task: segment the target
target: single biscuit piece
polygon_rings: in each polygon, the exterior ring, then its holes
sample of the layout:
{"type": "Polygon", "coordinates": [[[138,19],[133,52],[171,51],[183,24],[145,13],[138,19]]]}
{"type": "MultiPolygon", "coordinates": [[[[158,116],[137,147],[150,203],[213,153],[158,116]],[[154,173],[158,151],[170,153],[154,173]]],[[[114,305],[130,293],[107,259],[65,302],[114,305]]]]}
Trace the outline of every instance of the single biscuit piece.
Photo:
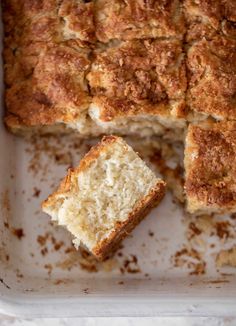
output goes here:
{"type": "Polygon", "coordinates": [[[174,129],[179,128],[184,128],[185,124],[185,101],[186,79],[184,56],[182,49],[181,42],[177,40],[134,40],[121,43],[97,53],[96,57],[92,65],[91,70],[87,77],[90,85],[91,91],[94,96],[89,111],[90,116],[101,126],[106,130],[128,134],[132,133],[153,134],[163,134],[166,128],[174,129]]]}
{"type": "Polygon", "coordinates": [[[223,37],[216,37],[211,41],[203,40],[196,42],[188,49],[187,58],[187,64],[189,71],[189,85],[187,97],[187,102],[190,108],[195,112],[194,119],[199,115],[203,117],[211,116],[218,120],[236,120],[236,103],[235,99],[236,87],[236,40],[230,40],[223,37]]]}
{"type": "Polygon", "coordinates": [[[66,177],[60,185],[57,191],[50,196],[42,205],[43,211],[49,214],[58,224],[66,227],[74,237],[73,241],[76,247],[83,245],[99,259],[104,259],[118,244],[144,217],[153,206],[157,205],[164,195],[165,191],[165,183],[156,177],[153,173],[125,141],[121,138],[114,136],[105,136],[99,144],[93,147],[81,161],[78,167],[74,169],[70,169],[66,177]]]}
{"type": "Polygon", "coordinates": [[[203,214],[236,212],[236,122],[215,122],[207,121],[196,125],[190,125],[188,131],[186,139],[185,156],[185,170],[186,176],[185,187],[187,203],[187,210],[191,213],[203,214]]]}
{"type": "Polygon", "coordinates": [[[234,38],[236,37],[236,30],[235,26],[236,18],[236,4],[235,0],[184,0],[184,11],[187,22],[187,29],[186,40],[189,42],[203,38],[210,39],[218,34],[234,38]]]}
{"type": "Polygon", "coordinates": [[[124,1],[120,0],[116,0],[112,1],[108,0],[97,0],[95,3],[95,15],[96,37],[102,42],[107,42],[113,39],[129,40],[134,39],[147,38],[174,37],[182,39],[185,32],[185,27],[181,2],[178,0],[172,0],[168,1],[164,0],[152,1],[138,0],[128,0],[124,1]]]}
{"type": "MultiPolygon", "coordinates": [[[[8,128],[14,131],[20,131],[26,128],[36,128],[61,125],[79,130],[83,127],[86,122],[87,109],[90,103],[90,99],[87,88],[87,83],[85,77],[90,65],[90,60],[88,59],[89,51],[87,48],[82,48],[72,41],[68,41],[61,44],[48,44],[44,46],[42,51],[39,56],[27,56],[17,63],[12,66],[12,71],[15,75],[19,74],[18,82],[13,83],[11,87],[6,90],[6,103],[7,111],[5,120],[8,128]],[[28,77],[22,74],[22,70],[27,75],[28,71],[28,77]],[[21,66],[22,61],[26,64],[21,66]],[[36,63],[35,67],[32,66],[36,63]]],[[[11,83],[12,76],[8,74],[8,82],[11,83]]]]}
{"type": "Polygon", "coordinates": [[[90,42],[94,42],[93,11],[93,4],[80,0],[64,1],[58,0],[18,0],[3,0],[4,39],[4,75],[6,88],[5,95],[6,108],[5,121],[8,128],[13,132],[25,135],[35,132],[43,133],[66,132],[70,129],[75,129],[84,136],[91,134],[96,135],[102,132],[88,116],[88,107],[91,101],[88,90],[86,76],[90,67],[90,42]]]}

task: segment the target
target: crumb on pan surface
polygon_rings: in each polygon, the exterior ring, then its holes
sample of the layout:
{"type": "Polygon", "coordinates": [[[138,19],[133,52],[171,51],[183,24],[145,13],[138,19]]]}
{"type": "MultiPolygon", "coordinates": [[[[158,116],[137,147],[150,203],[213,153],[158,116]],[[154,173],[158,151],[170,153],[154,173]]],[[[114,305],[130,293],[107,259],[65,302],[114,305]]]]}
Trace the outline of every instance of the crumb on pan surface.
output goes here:
{"type": "Polygon", "coordinates": [[[185,186],[187,205],[187,210],[191,213],[227,213],[236,211],[236,133],[236,122],[213,122],[209,121],[196,125],[190,125],[188,131],[186,139],[185,156],[185,171],[186,177],[185,186]]]}
{"type": "Polygon", "coordinates": [[[113,136],[105,136],[100,144],[92,148],[82,160],[77,168],[69,170],[67,177],[63,180],[58,190],[47,199],[42,205],[44,212],[48,213],[59,225],[63,225],[71,232],[74,237],[74,243],[76,246],[83,245],[88,249],[97,257],[102,259],[138,224],[151,208],[161,200],[165,191],[165,183],[161,180],[156,178],[154,174],[130,147],[121,138],[113,136]]]}
{"type": "Polygon", "coordinates": [[[232,247],[231,249],[225,250],[221,250],[217,256],[216,259],[216,263],[217,267],[222,267],[227,266],[236,267],[236,247],[232,247]]]}

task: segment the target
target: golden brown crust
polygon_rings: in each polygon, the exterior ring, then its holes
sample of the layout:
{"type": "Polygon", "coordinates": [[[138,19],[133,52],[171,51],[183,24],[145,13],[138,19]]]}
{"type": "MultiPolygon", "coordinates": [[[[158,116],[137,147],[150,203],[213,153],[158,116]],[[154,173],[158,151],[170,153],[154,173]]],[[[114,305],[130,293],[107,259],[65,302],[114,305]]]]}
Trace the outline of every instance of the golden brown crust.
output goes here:
{"type": "Polygon", "coordinates": [[[96,104],[103,101],[103,113],[101,118],[105,120],[124,114],[152,113],[157,114],[168,114],[168,110],[171,110],[171,101],[176,102],[179,107],[176,111],[175,115],[180,117],[184,115],[183,105],[185,97],[186,83],[185,66],[181,43],[176,40],[168,40],[156,41],[148,40],[142,41],[136,40],[124,42],[120,45],[110,48],[102,52],[98,52],[95,60],[92,65],[91,72],[87,75],[93,96],[94,94],[99,96],[92,101],[96,104]]]}
{"type": "Polygon", "coordinates": [[[93,24],[93,5],[82,1],[40,0],[4,0],[3,5],[4,37],[4,62],[6,90],[6,123],[8,128],[14,131],[31,127],[38,127],[63,123],[72,123],[76,127],[83,111],[83,122],[84,116],[90,102],[90,97],[88,93],[86,77],[90,64],[88,43],[82,41],[94,41],[93,24]],[[88,26],[85,30],[85,20],[88,26]],[[69,34],[64,32],[69,29],[69,34]]]}
{"type": "Polygon", "coordinates": [[[236,212],[236,122],[224,122],[214,123],[209,121],[198,125],[190,125],[188,130],[185,153],[185,160],[186,180],[185,187],[188,204],[188,210],[191,212],[197,211],[206,212],[216,211],[214,212],[236,212]]]}
{"type": "Polygon", "coordinates": [[[58,14],[64,21],[63,34],[66,39],[70,38],[76,38],[85,41],[91,42],[95,41],[95,29],[94,25],[93,12],[94,6],[93,2],[86,3],[81,0],[63,0],[60,7],[58,14]]]}
{"type": "Polygon", "coordinates": [[[138,1],[134,0],[125,0],[127,1],[117,0],[112,1],[108,0],[99,0],[95,2],[95,12],[96,34],[98,39],[103,42],[107,42],[112,39],[120,39],[129,40],[139,38],[173,37],[182,38],[185,32],[185,27],[182,9],[181,2],[177,0],[167,1],[169,0],[148,1],[142,0],[138,1]]]}
{"type": "Polygon", "coordinates": [[[8,45],[16,44],[17,46],[26,45],[32,42],[61,42],[68,39],[78,39],[91,42],[94,41],[93,6],[93,3],[86,3],[82,0],[78,1],[74,0],[66,0],[62,1],[58,0],[41,1],[35,0],[17,1],[13,0],[5,1],[3,3],[3,17],[5,33],[5,37],[8,45]]]}
{"type": "MultiPolygon", "coordinates": [[[[83,119],[89,114],[88,109],[91,102],[90,92],[93,97],[93,102],[99,112],[99,119],[91,114],[93,120],[104,128],[109,128],[102,123],[119,118],[145,116],[141,119],[152,119],[151,114],[166,120],[169,116],[173,122],[186,119],[189,110],[198,113],[188,116],[196,120],[205,116],[211,116],[217,119],[232,120],[236,118],[235,92],[236,88],[236,4],[234,0],[167,0],[155,1],[117,0],[113,1],[103,0],[91,1],[77,0],[3,0],[4,39],[4,63],[6,91],[6,122],[8,127],[13,130],[63,123],[69,124],[80,131],[78,122],[83,111],[83,119]],[[97,38],[103,42],[113,41],[105,45],[97,42],[97,38]],[[188,84],[186,78],[186,64],[188,68],[188,84]],[[185,20],[187,21],[188,32],[186,36],[185,20]],[[87,88],[87,77],[92,90],[87,88]],[[189,42],[185,48],[183,38],[189,42]],[[184,54],[187,48],[187,60],[184,54]]],[[[171,122],[166,127],[171,128],[171,122]]]]}
{"type": "Polygon", "coordinates": [[[131,213],[130,213],[128,218],[125,222],[119,223],[109,237],[105,239],[98,245],[93,249],[93,253],[96,257],[96,258],[100,260],[104,260],[108,255],[116,249],[121,241],[137,226],[148,213],[152,208],[159,204],[163,197],[164,197],[166,185],[164,181],[158,181],[155,187],[152,188],[147,196],[138,202],[131,213]]]}
{"type": "Polygon", "coordinates": [[[191,0],[184,0],[184,11],[187,22],[187,31],[186,40],[189,42],[199,39],[203,38],[210,39],[218,34],[221,34],[229,37],[236,38],[236,28],[234,23],[236,22],[236,4],[235,0],[197,0],[199,1],[191,0]]]}
{"type": "Polygon", "coordinates": [[[206,115],[210,115],[218,119],[225,119],[234,120],[236,117],[236,103],[235,99],[236,87],[236,40],[231,40],[221,37],[216,37],[211,41],[202,40],[195,43],[189,48],[187,56],[187,64],[189,71],[189,85],[187,101],[192,110],[206,115]]]}
{"type": "Polygon", "coordinates": [[[3,17],[5,33],[12,32],[17,27],[22,26],[24,22],[40,14],[41,16],[53,14],[56,14],[57,7],[59,0],[20,0],[2,0],[3,17]]]}
{"type": "Polygon", "coordinates": [[[144,106],[136,104],[130,100],[125,98],[111,98],[103,96],[94,96],[92,104],[99,108],[99,120],[104,122],[113,121],[111,120],[127,117],[134,117],[140,115],[149,115],[150,117],[154,115],[160,116],[164,116],[169,117],[170,113],[168,109],[168,104],[165,102],[158,103],[155,105],[148,104],[144,106]]]}
{"type": "MultiPolygon", "coordinates": [[[[20,76],[17,83],[14,83],[6,92],[7,115],[6,122],[8,127],[11,128],[11,120],[7,116],[12,115],[18,117],[18,122],[25,126],[50,125],[59,122],[72,122],[78,120],[82,112],[88,107],[90,100],[87,90],[87,86],[85,78],[86,73],[89,68],[90,62],[88,59],[88,50],[66,44],[59,45],[53,44],[48,44],[39,55],[35,57],[29,55],[25,57],[21,56],[20,61],[16,63],[12,71],[14,77],[20,76]],[[22,65],[22,60],[26,65],[22,65]],[[32,67],[37,62],[36,67],[32,67]],[[24,77],[24,73],[29,75],[24,77]],[[19,66],[20,72],[17,70],[19,66]],[[21,77],[24,80],[20,81],[21,77]]],[[[8,76],[9,84],[12,78],[8,76]]]]}
{"type": "Polygon", "coordinates": [[[3,53],[4,63],[4,70],[5,72],[4,77],[6,86],[8,87],[12,86],[17,83],[25,80],[31,77],[37,64],[39,59],[39,55],[45,50],[47,46],[46,43],[36,42],[28,45],[17,48],[13,50],[9,47],[5,47],[3,53]]]}
{"type": "Polygon", "coordinates": [[[92,65],[91,71],[88,77],[92,89],[95,94],[102,94],[111,97],[123,98],[127,97],[135,102],[140,102],[147,101],[152,103],[156,103],[167,99],[184,98],[184,94],[186,87],[186,83],[184,59],[184,55],[182,49],[181,42],[174,40],[165,40],[159,41],[146,40],[144,41],[128,41],[97,54],[96,58],[92,65]]]}

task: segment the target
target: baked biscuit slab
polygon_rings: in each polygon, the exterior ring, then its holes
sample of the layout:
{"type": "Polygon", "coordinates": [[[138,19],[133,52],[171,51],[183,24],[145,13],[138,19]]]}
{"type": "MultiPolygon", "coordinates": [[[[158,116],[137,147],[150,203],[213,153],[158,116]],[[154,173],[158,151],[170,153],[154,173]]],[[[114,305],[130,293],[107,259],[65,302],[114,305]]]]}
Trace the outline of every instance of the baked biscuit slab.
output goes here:
{"type": "Polygon", "coordinates": [[[28,127],[37,128],[51,126],[59,124],[64,124],[65,126],[79,130],[85,122],[86,116],[86,111],[90,102],[90,98],[88,94],[87,83],[85,77],[90,65],[90,60],[88,59],[89,51],[87,48],[82,48],[73,43],[73,42],[61,44],[48,44],[40,54],[37,59],[37,63],[32,74],[27,78],[14,84],[6,90],[6,97],[7,115],[5,119],[7,126],[15,132],[28,127]]]}
{"type": "Polygon", "coordinates": [[[225,213],[236,212],[236,122],[213,122],[210,121],[189,126],[186,139],[185,156],[185,170],[186,176],[185,187],[187,203],[187,210],[191,213],[203,214],[218,213],[225,213]]]}
{"type": "Polygon", "coordinates": [[[203,38],[210,39],[218,34],[221,34],[227,37],[236,38],[236,29],[235,25],[236,19],[236,1],[234,0],[184,0],[184,11],[187,22],[187,29],[186,40],[189,42],[203,38]]]}
{"type": "Polygon", "coordinates": [[[106,130],[119,131],[128,134],[138,132],[145,134],[149,131],[150,134],[154,133],[163,134],[163,128],[184,128],[185,124],[185,101],[186,79],[184,57],[182,50],[181,42],[177,40],[143,40],[135,40],[131,41],[127,41],[97,53],[97,55],[91,67],[91,70],[87,77],[90,85],[91,91],[94,96],[89,110],[89,114],[95,122],[106,130]],[[132,128],[129,127],[131,122],[132,128]]]}
{"type": "Polygon", "coordinates": [[[218,120],[236,120],[236,102],[235,98],[236,90],[236,40],[228,39],[221,37],[215,37],[212,41],[203,40],[196,42],[188,49],[187,56],[187,65],[189,72],[189,84],[187,98],[187,102],[190,108],[195,112],[194,119],[196,119],[199,113],[204,119],[204,117],[211,116],[218,120]]]}
{"type": "Polygon", "coordinates": [[[116,39],[127,40],[148,38],[175,37],[181,39],[183,38],[185,31],[185,27],[181,2],[177,0],[156,0],[152,1],[138,0],[140,1],[132,0],[116,0],[112,1],[108,0],[97,0],[95,3],[95,17],[96,35],[99,41],[107,43],[109,40],[116,39]]]}
{"type": "Polygon", "coordinates": [[[122,138],[111,136],[105,136],[99,144],[93,147],[80,162],[79,166],[74,169],[70,169],[66,177],[59,186],[58,190],[48,197],[48,198],[42,205],[43,211],[50,215],[54,221],[63,226],[73,235],[75,246],[83,245],[99,259],[104,259],[119,243],[146,215],[152,207],[158,204],[163,197],[165,192],[165,184],[162,180],[157,178],[130,146],[128,146],[122,138]]]}

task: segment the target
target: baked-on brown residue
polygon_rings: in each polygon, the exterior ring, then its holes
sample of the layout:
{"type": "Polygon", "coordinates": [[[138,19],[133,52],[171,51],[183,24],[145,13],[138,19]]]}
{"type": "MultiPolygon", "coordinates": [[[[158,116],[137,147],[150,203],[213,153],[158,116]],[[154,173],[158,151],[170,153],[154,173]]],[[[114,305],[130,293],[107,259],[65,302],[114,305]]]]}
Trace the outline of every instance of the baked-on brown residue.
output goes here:
{"type": "Polygon", "coordinates": [[[41,190],[36,187],[34,187],[33,191],[34,189],[33,197],[39,198],[38,197],[40,196],[41,190]]]}
{"type": "Polygon", "coordinates": [[[24,232],[22,228],[15,228],[11,227],[11,231],[14,236],[15,236],[20,240],[25,236],[24,232]]]}
{"type": "Polygon", "coordinates": [[[198,275],[205,274],[206,272],[206,263],[203,259],[200,253],[195,249],[190,247],[190,248],[185,247],[180,250],[176,252],[172,258],[174,263],[175,268],[176,267],[183,267],[189,269],[190,269],[190,275],[198,275]]]}
{"type": "Polygon", "coordinates": [[[52,251],[57,251],[61,249],[64,245],[64,242],[60,240],[58,241],[51,232],[47,232],[43,235],[38,235],[37,237],[37,241],[41,248],[40,253],[41,251],[42,256],[45,256],[47,253],[48,255],[49,250],[52,251]]]}
{"type": "Polygon", "coordinates": [[[127,257],[123,260],[122,267],[120,267],[120,270],[122,274],[126,272],[132,274],[141,273],[141,271],[140,267],[138,263],[138,259],[136,255],[129,255],[131,256],[127,257]]]}
{"type": "Polygon", "coordinates": [[[2,193],[2,198],[1,205],[3,210],[7,212],[10,212],[11,207],[10,206],[9,192],[10,191],[6,190],[2,193]]]}

